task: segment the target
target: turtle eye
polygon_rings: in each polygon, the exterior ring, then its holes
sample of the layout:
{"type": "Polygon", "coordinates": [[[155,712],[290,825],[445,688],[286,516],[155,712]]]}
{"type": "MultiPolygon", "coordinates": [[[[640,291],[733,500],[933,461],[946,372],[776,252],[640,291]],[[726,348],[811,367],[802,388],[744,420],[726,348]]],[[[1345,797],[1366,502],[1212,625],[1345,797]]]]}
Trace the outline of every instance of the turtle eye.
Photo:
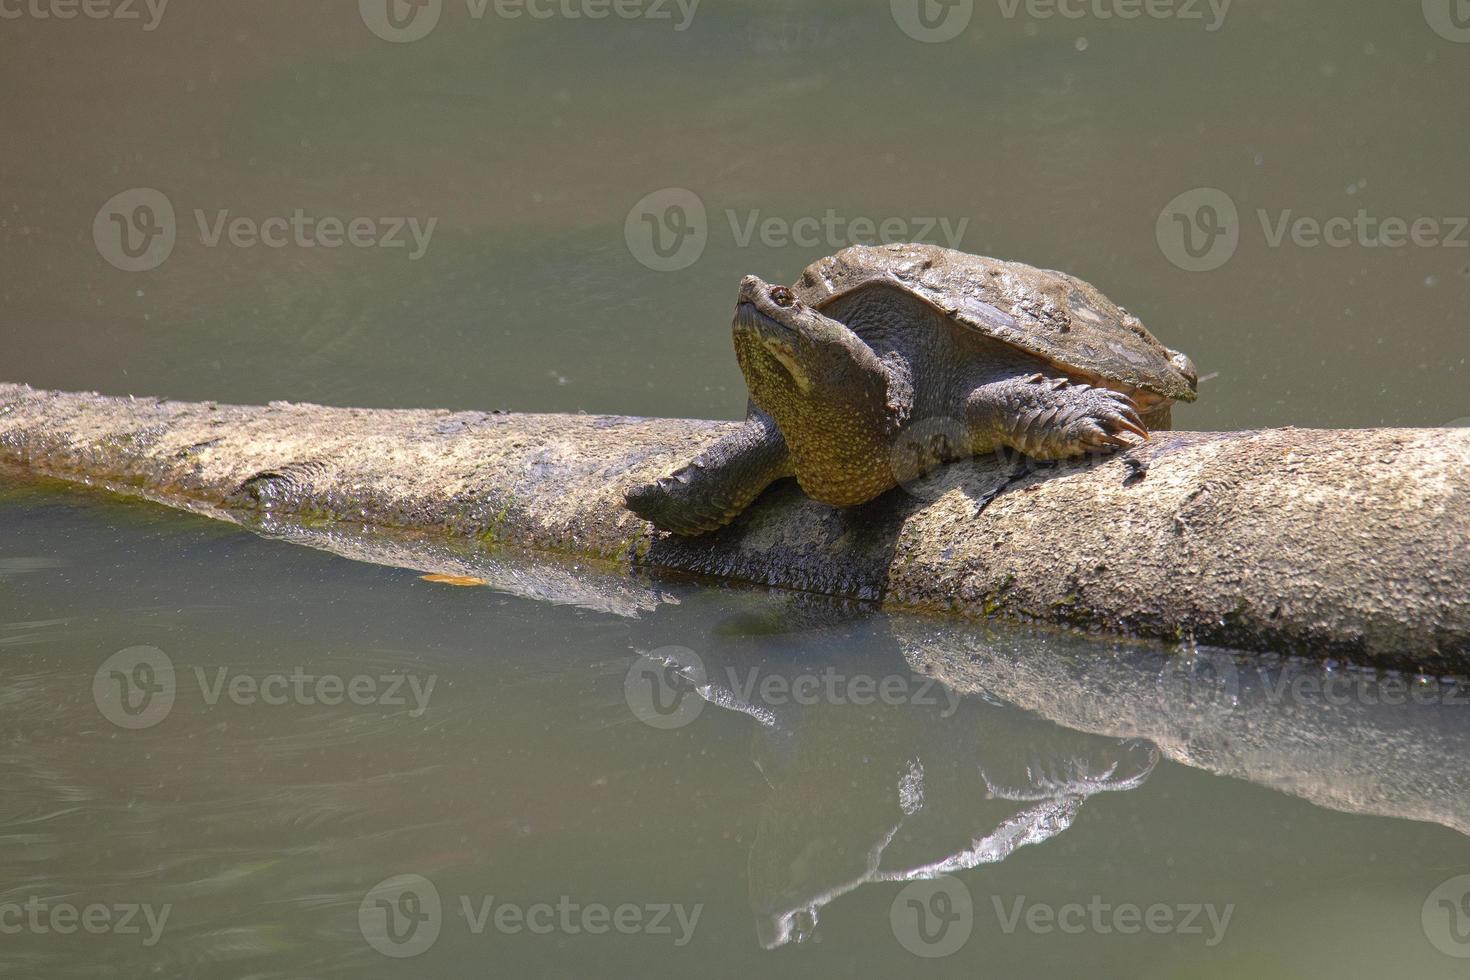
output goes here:
{"type": "Polygon", "coordinates": [[[777,286],[772,289],[769,295],[771,300],[778,306],[782,308],[788,308],[792,306],[796,303],[796,298],[792,291],[788,288],[784,286],[777,286]]]}

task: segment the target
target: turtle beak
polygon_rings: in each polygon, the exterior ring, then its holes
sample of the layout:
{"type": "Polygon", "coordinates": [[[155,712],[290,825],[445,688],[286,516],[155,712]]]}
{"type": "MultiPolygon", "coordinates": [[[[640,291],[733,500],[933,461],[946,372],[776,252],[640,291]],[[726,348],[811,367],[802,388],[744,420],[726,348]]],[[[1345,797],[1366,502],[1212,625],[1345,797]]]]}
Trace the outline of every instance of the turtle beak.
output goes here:
{"type": "Polygon", "coordinates": [[[1169,349],[1171,366],[1188,382],[1190,390],[1197,392],[1198,380],[1197,370],[1191,359],[1185,353],[1169,349]]]}
{"type": "Polygon", "coordinates": [[[768,292],[770,287],[761,279],[753,275],[747,275],[741,280],[738,299],[739,302],[755,302],[758,296],[768,292]]]}
{"type": "Polygon", "coordinates": [[[760,308],[760,300],[768,291],[769,287],[757,277],[749,275],[742,279],[737,299],[735,323],[737,329],[757,330],[761,319],[760,308]]]}

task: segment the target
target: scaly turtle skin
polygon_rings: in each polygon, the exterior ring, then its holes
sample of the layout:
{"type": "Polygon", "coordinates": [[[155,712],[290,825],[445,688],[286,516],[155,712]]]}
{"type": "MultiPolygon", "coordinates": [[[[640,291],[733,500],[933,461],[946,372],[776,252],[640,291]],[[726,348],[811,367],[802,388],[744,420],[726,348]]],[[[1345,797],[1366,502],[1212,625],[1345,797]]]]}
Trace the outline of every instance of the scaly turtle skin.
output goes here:
{"type": "Polygon", "coordinates": [[[858,506],[934,465],[1006,447],[1038,459],[1058,459],[1127,447],[1153,429],[1168,429],[1172,403],[1196,399],[1196,374],[1188,357],[1161,344],[1131,315],[1086,283],[1066,274],[920,244],[851,247],[811,265],[793,287],[772,286],[751,275],[742,282],[733,327],[736,353],[752,397],[746,424],[673,474],[627,492],[627,507],[663,530],[698,535],[728,524],[774,481],[792,475],[811,498],[839,507],[858,506]]]}

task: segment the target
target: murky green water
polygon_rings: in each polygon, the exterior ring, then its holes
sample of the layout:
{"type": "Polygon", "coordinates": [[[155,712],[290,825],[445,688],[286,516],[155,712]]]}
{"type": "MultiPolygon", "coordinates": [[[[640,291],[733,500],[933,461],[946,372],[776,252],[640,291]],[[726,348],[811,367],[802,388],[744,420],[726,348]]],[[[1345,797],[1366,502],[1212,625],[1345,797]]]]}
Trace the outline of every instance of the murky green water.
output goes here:
{"type": "MultiPolygon", "coordinates": [[[[777,595],[481,562],[498,588],[457,588],[149,506],[10,484],[0,497],[0,890],[0,969],[21,976],[740,976],[1463,977],[1470,961],[1470,726],[1462,688],[1166,649],[899,619],[777,595]]],[[[1362,4],[1309,0],[1161,4],[1130,20],[1128,3],[969,4],[749,0],[520,2],[96,4],[0,0],[0,380],[186,398],[738,417],[745,401],[727,323],[740,275],[789,280],[808,262],[858,238],[918,238],[1077,272],[1132,309],[1209,377],[1181,427],[1465,423],[1470,258],[1464,159],[1470,27],[1463,0],[1362,4]]]]}
{"type": "Polygon", "coordinates": [[[115,976],[900,976],[927,969],[945,976],[1461,977],[1463,910],[1441,886],[1470,865],[1467,690],[1421,685],[1397,692],[1347,673],[1262,666],[1205,650],[1181,661],[1156,648],[1030,633],[955,628],[752,591],[623,584],[648,602],[638,619],[485,590],[426,583],[411,571],[364,564],[146,505],[50,492],[11,492],[0,505],[0,653],[4,656],[0,893],[1,963],[19,976],[115,976]]]}

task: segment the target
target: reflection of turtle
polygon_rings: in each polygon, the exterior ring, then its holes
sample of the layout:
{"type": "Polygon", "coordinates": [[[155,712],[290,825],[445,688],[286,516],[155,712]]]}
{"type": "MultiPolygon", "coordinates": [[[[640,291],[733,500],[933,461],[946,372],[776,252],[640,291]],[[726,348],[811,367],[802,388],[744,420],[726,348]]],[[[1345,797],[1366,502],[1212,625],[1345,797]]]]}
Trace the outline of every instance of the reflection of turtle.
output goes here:
{"type": "Polygon", "coordinates": [[[749,891],[759,941],[766,949],[805,940],[816,930],[824,906],[869,883],[919,881],[1005,860],[1021,846],[1045,842],[1070,827],[1092,795],[1136,789],[1146,781],[1160,757],[1151,743],[1095,736],[1068,730],[1011,708],[974,699],[957,700],[944,686],[904,672],[908,665],[878,658],[864,662],[840,653],[795,664],[790,656],[774,656],[742,678],[751,691],[798,691],[803,677],[858,668],[857,677],[880,678],[904,692],[903,703],[858,703],[829,697],[811,704],[751,701],[728,685],[729,667],[709,658],[709,685],[699,693],[720,707],[745,713],[757,723],[752,756],[771,788],[760,814],[748,861],[749,891]]]}
{"type": "Polygon", "coordinates": [[[1195,400],[1196,376],[1189,358],[1160,344],[1139,321],[1088,284],[1065,274],[917,244],[851,247],[811,265],[791,289],[748,277],[742,282],[734,325],[736,352],[754,402],[747,423],[671,476],[628,492],[628,507],[660,528],[687,535],[707,532],[730,522],[773,481],[793,474],[809,497],[837,506],[853,506],[872,499],[904,479],[902,458],[911,453],[917,469],[1006,446],[1039,459],[1058,459],[1121,447],[1150,428],[1169,428],[1172,402],[1195,400]]]}

